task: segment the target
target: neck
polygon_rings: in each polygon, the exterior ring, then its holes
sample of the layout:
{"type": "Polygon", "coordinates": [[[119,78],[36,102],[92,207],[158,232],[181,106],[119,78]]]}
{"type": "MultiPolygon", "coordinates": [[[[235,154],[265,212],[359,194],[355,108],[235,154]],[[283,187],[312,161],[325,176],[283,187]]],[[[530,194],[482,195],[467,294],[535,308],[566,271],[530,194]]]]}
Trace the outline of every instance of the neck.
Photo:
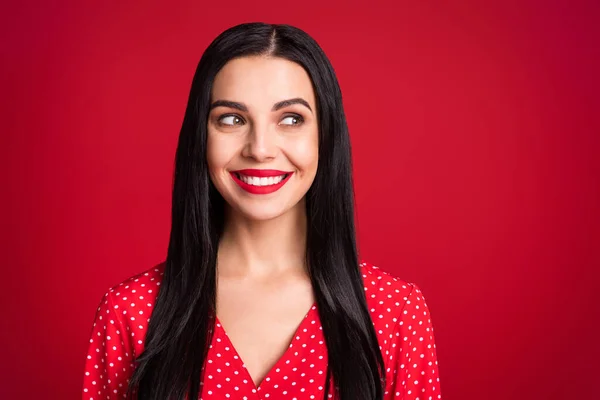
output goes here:
{"type": "Polygon", "coordinates": [[[224,230],[219,243],[218,254],[219,275],[238,276],[271,276],[275,273],[298,272],[305,273],[307,221],[304,201],[302,201],[292,209],[280,216],[269,220],[257,221],[248,219],[231,208],[226,209],[224,230]]]}

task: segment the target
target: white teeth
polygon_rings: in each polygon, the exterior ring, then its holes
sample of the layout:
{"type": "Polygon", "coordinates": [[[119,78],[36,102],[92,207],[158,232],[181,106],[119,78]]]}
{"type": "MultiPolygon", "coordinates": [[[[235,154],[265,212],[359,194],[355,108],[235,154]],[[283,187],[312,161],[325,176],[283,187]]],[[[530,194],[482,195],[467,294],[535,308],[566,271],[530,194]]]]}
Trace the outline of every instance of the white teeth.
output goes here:
{"type": "Polygon", "coordinates": [[[284,179],[285,175],[278,176],[274,177],[251,177],[239,174],[238,175],[241,180],[246,183],[255,186],[267,186],[277,184],[281,182],[284,179]]]}

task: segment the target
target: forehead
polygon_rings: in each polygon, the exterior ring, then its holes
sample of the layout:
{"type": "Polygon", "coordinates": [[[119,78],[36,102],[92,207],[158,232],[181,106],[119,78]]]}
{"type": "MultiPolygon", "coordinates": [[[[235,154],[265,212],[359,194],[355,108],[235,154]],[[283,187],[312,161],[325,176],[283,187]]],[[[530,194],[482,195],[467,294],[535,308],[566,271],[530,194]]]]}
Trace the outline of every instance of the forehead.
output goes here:
{"type": "Polygon", "coordinates": [[[250,109],[266,107],[270,109],[273,104],[282,100],[298,97],[302,97],[315,109],[315,97],[310,77],[303,67],[298,64],[283,58],[262,56],[253,56],[234,59],[228,62],[216,75],[211,92],[211,100],[226,100],[244,102],[250,109]]]}

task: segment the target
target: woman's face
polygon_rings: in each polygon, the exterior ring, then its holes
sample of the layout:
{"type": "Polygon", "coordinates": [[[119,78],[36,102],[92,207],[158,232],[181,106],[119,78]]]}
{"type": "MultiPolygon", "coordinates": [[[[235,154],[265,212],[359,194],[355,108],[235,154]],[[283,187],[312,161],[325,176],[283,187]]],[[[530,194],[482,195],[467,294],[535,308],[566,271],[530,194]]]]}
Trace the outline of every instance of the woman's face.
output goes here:
{"type": "Polygon", "coordinates": [[[303,207],[303,200],[315,177],[318,163],[318,122],[316,112],[315,96],[310,78],[307,73],[300,65],[282,58],[253,56],[231,60],[216,75],[211,94],[211,108],[208,121],[207,158],[211,180],[231,208],[252,220],[267,220],[281,215],[297,207],[303,207]]]}

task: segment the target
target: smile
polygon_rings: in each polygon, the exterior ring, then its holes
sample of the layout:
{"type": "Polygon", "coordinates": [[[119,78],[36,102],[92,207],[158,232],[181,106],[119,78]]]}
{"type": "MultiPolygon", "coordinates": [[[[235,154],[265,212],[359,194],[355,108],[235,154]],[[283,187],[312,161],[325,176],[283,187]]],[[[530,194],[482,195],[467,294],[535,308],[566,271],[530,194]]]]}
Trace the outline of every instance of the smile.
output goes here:
{"type": "Polygon", "coordinates": [[[248,176],[240,174],[237,174],[237,177],[244,182],[250,185],[257,186],[267,186],[279,183],[285,178],[287,174],[285,174],[273,177],[256,177],[248,176]]]}
{"type": "Polygon", "coordinates": [[[251,169],[244,169],[246,170],[231,171],[230,174],[235,182],[245,191],[254,194],[266,194],[274,192],[280,189],[289,179],[292,175],[292,172],[281,171],[277,170],[251,169]]]}

